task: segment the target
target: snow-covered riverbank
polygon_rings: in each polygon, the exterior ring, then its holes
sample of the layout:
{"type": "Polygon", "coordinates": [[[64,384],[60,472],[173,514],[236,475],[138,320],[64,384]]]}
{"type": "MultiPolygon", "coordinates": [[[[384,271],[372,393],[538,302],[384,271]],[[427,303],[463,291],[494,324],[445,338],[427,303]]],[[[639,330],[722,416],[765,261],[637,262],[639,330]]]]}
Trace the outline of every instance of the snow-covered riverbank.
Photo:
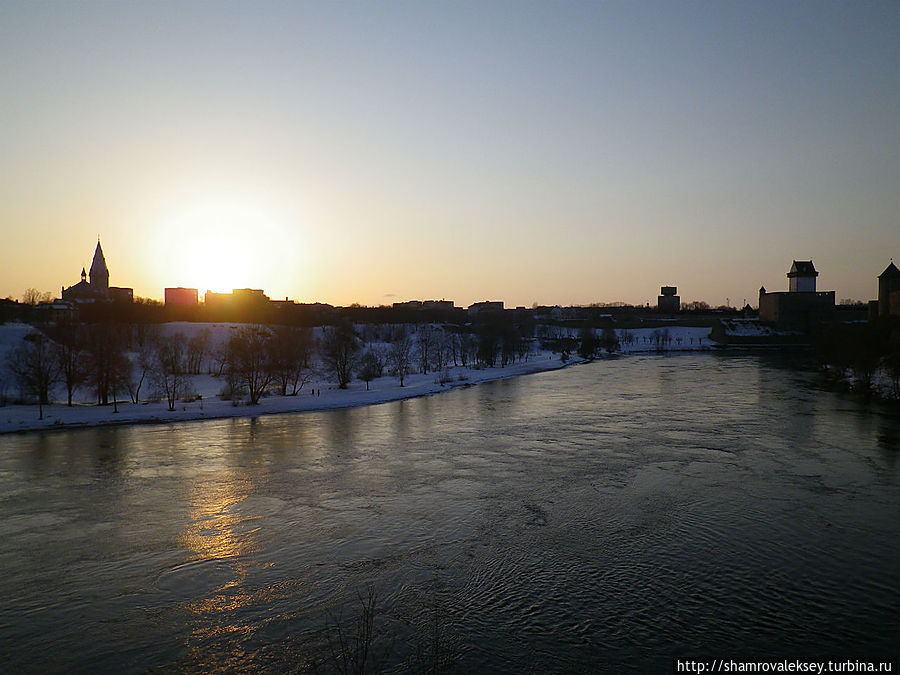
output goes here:
{"type": "MultiPolygon", "coordinates": [[[[557,353],[538,351],[526,359],[506,366],[490,368],[450,367],[441,378],[435,373],[407,375],[402,388],[397,377],[386,376],[370,381],[368,391],[364,382],[355,380],[343,391],[324,376],[314,379],[305,385],[297,396],[266,396],[256,405],[221,399],[223,379],[208,375],[192,376],[191,388],[199,398],[177,402],[174,411],[170,411],[165,400],[142,401],[136,404],[120,399],[116,405],[99,406],[81,397],[81,402],[71,407],[59,402],[43,406],[43,420],[39,406],[10,404],[0,407],[0,434],[17,432],[123,424],[168,422],[313,411],[369,405],[434,394],[485,382],[558,369],[582,362],[576,355],[565,360],[557,353]]],[[[668,351],[691,351],[712,349],[708,329],[673,326],[666,329],[666,343],[661,345],[658,331],[648,330],[619,331],[622,354],[668,351]]],[[[0,352],[8,351],[32,329],[19,323],[0,326],[0,352]]],[[[187,334],[205,328],[225,334],[229,325],[167,324],[165,330],[187,334]]]]}
{"type": "Polygon", "coordinates": [[[196,377],[193,384],[202,398],[191,402],[177,402],[175,411],[169,411],[165,400],[133,404],[127,401],[118,401],[116,413],[112,404],[105,406],[83,403],[71,407],[56,403],[43,407],[43,420],[39,419],[39,407],[35,405],[10,405],[0,408],[0,433],[117,424],[179,421],[313,411],[368,405],[434,394],[478,383],[561,368],[579,360],[573,358],[564,364],[559,356],[541,353],[526,361],[504,367],[478,369],[450,368],[451,381],[441,384],[436,374],[406,376],[403,388],[396,377],[385,376],[372,381],[367,391],[365,383],[354,380],[344,391],[331,382],[315,381],[305,386],[297,396],[266,396],[256,405],[223,400],[214,392],[221,387],[221,382],[209,376],[196,377]]]}

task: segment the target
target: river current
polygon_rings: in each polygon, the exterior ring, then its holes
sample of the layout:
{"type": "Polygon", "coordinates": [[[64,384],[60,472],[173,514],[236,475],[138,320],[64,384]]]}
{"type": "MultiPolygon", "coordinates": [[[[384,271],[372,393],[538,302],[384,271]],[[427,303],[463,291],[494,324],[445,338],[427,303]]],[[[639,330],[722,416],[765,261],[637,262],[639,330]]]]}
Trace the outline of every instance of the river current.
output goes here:
{"type": "Polygon", "coordinates": [[[775,356],[686,354],[614,359],[457,390],[446,394],[357,409],[159,425],[124,426],[0,437],[0,662],[6,672],[336,672],[362,658],[355,644],[367,645],[366,664],[372,671],[541,672],[671,672],[675,659],[893,658],[900,635],[900,410],[823,389],[818,375],[775,356]]]}

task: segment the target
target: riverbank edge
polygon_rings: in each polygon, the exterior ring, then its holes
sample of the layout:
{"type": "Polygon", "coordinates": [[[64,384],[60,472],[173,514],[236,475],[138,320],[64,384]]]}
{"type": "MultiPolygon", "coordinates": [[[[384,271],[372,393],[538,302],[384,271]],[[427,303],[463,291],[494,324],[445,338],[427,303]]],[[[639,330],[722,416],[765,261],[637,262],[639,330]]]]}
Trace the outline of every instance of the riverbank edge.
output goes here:
{"type": "MultiPolygon", "coordinates": [[[[266,409],[244,403],[231,406],[229,414],[219,411],[207,414],[202,410],[166,419],[166,413],[179,413],[165,409],[157,415],[142,418],[112,419],[105,416],[92,421],[54,422],[47,423],[36,420],[34,426],[15,429],[0,429],[0,436],[46,432],[67,431],[104,427],[158,424],[165,425],[187,422],[228,419],[250,419],[263,416],[312,413],[371,406],[437,395],[482,384],[542,373],[552,372],[591,362],[598,359],[575,358],[546,367],[538,367],[515,372],[503,372],[473,382],[467,380],[448,382],[435,389],[420,391],[397,387],[383,398],[371,401],[350,400],[293,409],[266,409]]],[[[65,404],[51,404],[44,409],[68,409],[65,404]]],[[[293,399],[298,401],[306,399],[279,396],[278,400],[293,399]]],[[[138,405],[124,400],[120,405],[127,406],[138,405]]],[[[109,410],[108,415],[118,414],[109,410]]],[[[89,409],[99,408],[92,405],[89,409]]]]}

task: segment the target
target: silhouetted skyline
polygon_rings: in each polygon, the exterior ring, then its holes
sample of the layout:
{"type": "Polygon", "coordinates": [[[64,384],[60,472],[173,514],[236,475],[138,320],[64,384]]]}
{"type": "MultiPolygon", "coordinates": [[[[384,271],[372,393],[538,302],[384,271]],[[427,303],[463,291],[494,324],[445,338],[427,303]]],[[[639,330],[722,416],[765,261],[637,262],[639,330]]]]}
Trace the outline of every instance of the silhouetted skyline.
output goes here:
{"type": "Polygon", "coordinates": [[[55,292],[73,283],[100,233],[113,277],[143,296],[161,298],[166,285],[218,290],[251,287],[302,301],[376,305],[417,298],[452,298],[461,306],[489,297],[514,305],[652,301],[661,285],[677,285],[683,301],[751,302],[760,286],[782,289],[786,261],[815,259],[822,287],[837,290],[837,298],[874,298],[875,277],[898,251],[900,224],[900,7],[895,3],[397,3],[6,3],[0,4],[0,78],[4,263],[0,268],[0,296],[20,297],[27,286],[55,292]]]}

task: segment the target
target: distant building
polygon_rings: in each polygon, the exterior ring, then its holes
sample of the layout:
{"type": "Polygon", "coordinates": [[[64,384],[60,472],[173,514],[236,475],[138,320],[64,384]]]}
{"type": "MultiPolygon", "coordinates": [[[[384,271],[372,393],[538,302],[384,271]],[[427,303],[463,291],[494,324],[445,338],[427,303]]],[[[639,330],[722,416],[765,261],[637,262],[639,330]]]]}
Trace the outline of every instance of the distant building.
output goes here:
{"type": "Polygon", "coordinates": [[[504,303],[501,301],[484,301],[470,305],[467,310],[470,315],[475,315],[483,313],[500,312],[504,311],[504,303]]]}
{"type": "Polygon", "coordinates": [[[395,309],[422,309],[423,305],[422,301],[414,300],[402,302],[394,302],[391,306],[395,309]]]}
{"type": "Polygon", "coordinates": [[[447,301],[443,300],[424,300],[426,301],[413,300],[402,302],[396,302],[392,303],[393,309],[402,310],[441,310],[454,309],[455,306],[453,301],[447,301]]]}
{"type": "Polygon", "coordinates": [[[662,313],[677,313],[680,309],[680,298],[677,294],[677,287],[673,286],[661,286],[661,293],[658,297],[658,311],[662,313]]]}
{"type": "Polygon", "coordinates": [[[112,302],[123,303],[132,303],[134,300],[133,288],[113,287],[108,288],[109,298],[112,302]]]}
{"type": "Polygon", "coordinates": [[[815,269],[812,261],[794,261],[787,275],[789,282],[789,291],[768,293],[763,286],[759,292],[759,321],[772,325],[781,330],[797,330],[811,333],[821,324],[830,322],[833,318],[835,303],[835,291],[820,292],[816,290],[816,280],[818,273],[815,269]]]}
{"type": "Polygon", "coordinates": [[[890,265],[878,276],[878,298],[877,302],[878,316],[881,317],[893,316],[900,317],[900,271],[891,259],[890,265]]]}
{"type": "Polygon", "coordinates": [[[269,297],[265,295],[263,290],[259,289],[253,289],[245,288],[243,289],[233,289],[232,294],[233,299],[236,304],[242,307],[267,305],[270,301],[269,297]]]}
{"type": "Polygon", "coordinates": [[[208,307],[221,307],[230,306],[233,298],[232,293],[219,293],[207,290],[204,296],[204,304],[208,307]]]}
{"type": "Polygon", "coordinates": [[[218,316],[233,317],[231,318],[253,316],[260,317],[262,312],[268,310],[271,306],[270,298],[260,289],[233,289],[231,293],[217,293],[210,291],[205,292],[204,301],[206,311],[216,312],[218,316]]]}
{"type": "Polygon", "coordinates": [[[204,300],[205,304],[209,305],[224,306],[248,306],[265,305],[270,302],[269,297],[265,295],[263,290],[246,288],[244,289],[235,289],[230,293],[219,293],[208,291],[205,293],[204,300]]]}
{"type": "Polygon", "coordinates": [[[293,309],[297,307],[299,304],[285,296],[284,300],[272,300],[270,303],[272,307],[280,311],[285,311],[293,309]]]}
{"type": "Polygon", "coordinates": [[[199,302],[198,289],[194,288],[189,288],[177,287],[175,288],[165,288],[164,293],[165,305],[169,306],[188,307],[197,306],[199,302]]]}
{"type": "Polygon", "coordinates": [[[98,239],[89,273],[89,279],[84,267],[82,269],[80,282],[70,287],[62,289],[61,294],[63,300],[79,303],[108,302],[133,302],[133,289],[121,287],[109,287],[109,272],[99,239],[98,239]]]}
{"type": "Polygon", "coordinates": [[[60,299],[56,299],[51,302],[40,302],[34,309],[34,315],[39,321],[48,322],[57,322],[65,320],[75,320],[78,316],[78,310],[74,302],[60,299]]]}

